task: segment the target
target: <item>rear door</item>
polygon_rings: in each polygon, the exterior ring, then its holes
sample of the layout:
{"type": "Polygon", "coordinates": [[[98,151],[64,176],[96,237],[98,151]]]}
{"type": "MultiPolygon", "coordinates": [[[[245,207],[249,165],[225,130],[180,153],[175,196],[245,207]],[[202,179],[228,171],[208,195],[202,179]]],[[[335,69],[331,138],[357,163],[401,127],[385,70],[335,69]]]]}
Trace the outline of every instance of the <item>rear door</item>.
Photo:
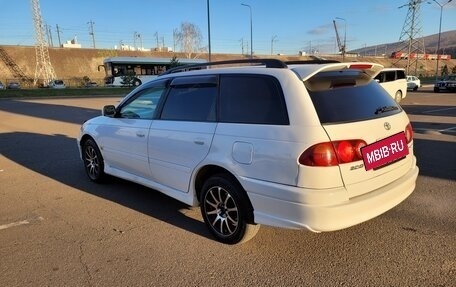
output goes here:
{"type": "Polygon", "coordinates": [[[195,76],[175,78],[171,83],[170,89],[159,118],[152,123],[149,135],[148,152],[151,174],[154,181],[171,188],[184,192],[188,191],[190,179],[194,169],[207,155],[212,142],[213,136],[217,125],[216,120],[217,76],[195,76]]]}
{"type": "MultiPolygon", "coordinates": [[[[368,145],[378,142],[384,139],[405,131],[409,121],[407,116],[400,106],[374,81],[366,82],[355,79],[351,83],[356,83],[356,85],[345,86],[317,91],[308,91],[311,97],[321,122],[331,141],[356,140],[363,140],[368,145]]],[[[391,164],[374,169],[366,170],[363,160],[339,164],[342,179],[350,197],[354,197],[387,184],[399,178],[409,170],[413,161],[413,151],[410,146],[409,155],[391,164]],[[379,175],[383,175],[380,182],[379,175]]],[[[340,79],[340,75],[334,75],[330,73],[325,75],[317,75],[316,78],[320,77],[322,81],[329,81],[333,76],[340,79]]]]}

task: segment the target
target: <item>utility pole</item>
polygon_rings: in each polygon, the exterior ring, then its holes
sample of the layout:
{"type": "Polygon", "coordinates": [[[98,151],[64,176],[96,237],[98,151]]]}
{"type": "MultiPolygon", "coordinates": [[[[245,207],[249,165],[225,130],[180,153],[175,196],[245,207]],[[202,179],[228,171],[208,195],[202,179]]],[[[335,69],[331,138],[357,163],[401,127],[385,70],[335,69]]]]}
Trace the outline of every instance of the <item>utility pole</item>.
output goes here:
{"type": "Polygon", "coordinates": [[[140,40],[140,48],[142,52],[143,50],[143,45],[142,34],[139,34],[137,35],[140,40]]]}
{"type": "Polygon", "coordinates": [[[138,36],[137,32],[135,31],[133,36],[134,40],[134,49],[137,50],[136,39],[138,36]]]}
{"type": "Polygon", "coordinates": [[[177,51],[176,50],[176,46],[177,34],[177,32],[178,34],[177,29],[173,29],[173,52],[177,51]]]}
{"type": "Polygon", "coordinates": [[[154,35],[156,38],[156,46],[158,51],[160,51],[159,46],[159,38],[158,33],[157,31],[154,35]]]}
{"type": "Polygon", "coordinates": [[[56,30],[58,38],[59,43],[59,47],[63,46],[61,44],[60,32],[61,33],[60,29],[57,23],[56,26],[56,30]]]}
{"type": "Polygon", "coordinates": [[[51,26],[47,24],[45,24],[47,36],[48,38],[48,43],[49,47],[53,47],[53,42],[52,35],[51,26]]]}
{"type": "Polygon", "coordinates": [[[242,37],[239,41],[241,42],[241,55],[244,55],[244,40],[242,37]]]}
{"type": "Polygon", "coordinates": [[[96,49],[95,38],[93,26],[95,23],[91,20],[86,24],[90,24],[90,30],[89,35],[93,36],[92,37],[93,44],[93,48],[96,49]]]}

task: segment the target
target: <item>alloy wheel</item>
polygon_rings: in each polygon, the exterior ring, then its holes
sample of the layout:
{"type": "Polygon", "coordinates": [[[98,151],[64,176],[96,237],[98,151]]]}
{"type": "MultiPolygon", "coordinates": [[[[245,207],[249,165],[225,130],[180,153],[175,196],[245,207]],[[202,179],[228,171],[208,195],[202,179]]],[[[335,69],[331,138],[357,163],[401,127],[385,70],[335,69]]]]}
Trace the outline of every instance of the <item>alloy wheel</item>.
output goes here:
{"type": "Polygon", "coordinates": [[[204,205],[206,213],[206,216],[213,230],[219,234],[223,237],[227,237],[233,235],[236,231],[239,225],[239,212],[238,207],[235,201],[228,191],[223,188],[219,186],[214,186],[208,190],[204,199],[204,205]]]}

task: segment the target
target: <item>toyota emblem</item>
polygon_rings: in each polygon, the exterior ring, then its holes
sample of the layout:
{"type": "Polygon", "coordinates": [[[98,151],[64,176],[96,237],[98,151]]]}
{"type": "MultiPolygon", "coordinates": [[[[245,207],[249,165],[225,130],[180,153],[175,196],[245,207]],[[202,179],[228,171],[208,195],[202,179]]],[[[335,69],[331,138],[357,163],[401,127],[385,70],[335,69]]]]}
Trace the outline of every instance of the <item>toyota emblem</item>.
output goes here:
{"type": "Polygon", "coordinates": [[[384,127],[386,130],[390,130],[391,128],[391,127],[390,123],[386,122],[384,123],[384,127]]]}

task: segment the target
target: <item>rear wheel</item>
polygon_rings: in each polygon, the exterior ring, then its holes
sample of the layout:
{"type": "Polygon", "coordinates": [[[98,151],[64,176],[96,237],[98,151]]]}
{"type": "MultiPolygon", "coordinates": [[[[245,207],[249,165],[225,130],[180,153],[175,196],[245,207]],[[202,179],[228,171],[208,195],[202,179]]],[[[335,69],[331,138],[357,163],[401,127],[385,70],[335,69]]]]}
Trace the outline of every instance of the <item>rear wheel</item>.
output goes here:
{"type": "Polygon", "coordinates": [[[259,228],[259,225],[251,224],[247,223],[249,218],[253,217],[249,202],[244,190],[239,184],[229,177],[223,174],[219,174],[210,178],[204,183],[200,199],[201,211],[203,218],[210,231],[218,241],[229,244],[234,244],[246,242],[255,236],[259,228]]]}
{"type": "Polygon", "coordinates": [[[82,151],[83,159],[85,170],[88,176],[92,181],[97,182],[101,182],[105,178],[104,167],[104,163],[103,158],[99,149],[96,143],[91,139],[87,139],[82,146],[82,151]]]}
{"type": "Polygon", "coordinates": [[[397,103],[401,103],[400,102],[402,99],[402,93],[400,90],[396,92],[395,96],[395,100],[397,103]]]}

